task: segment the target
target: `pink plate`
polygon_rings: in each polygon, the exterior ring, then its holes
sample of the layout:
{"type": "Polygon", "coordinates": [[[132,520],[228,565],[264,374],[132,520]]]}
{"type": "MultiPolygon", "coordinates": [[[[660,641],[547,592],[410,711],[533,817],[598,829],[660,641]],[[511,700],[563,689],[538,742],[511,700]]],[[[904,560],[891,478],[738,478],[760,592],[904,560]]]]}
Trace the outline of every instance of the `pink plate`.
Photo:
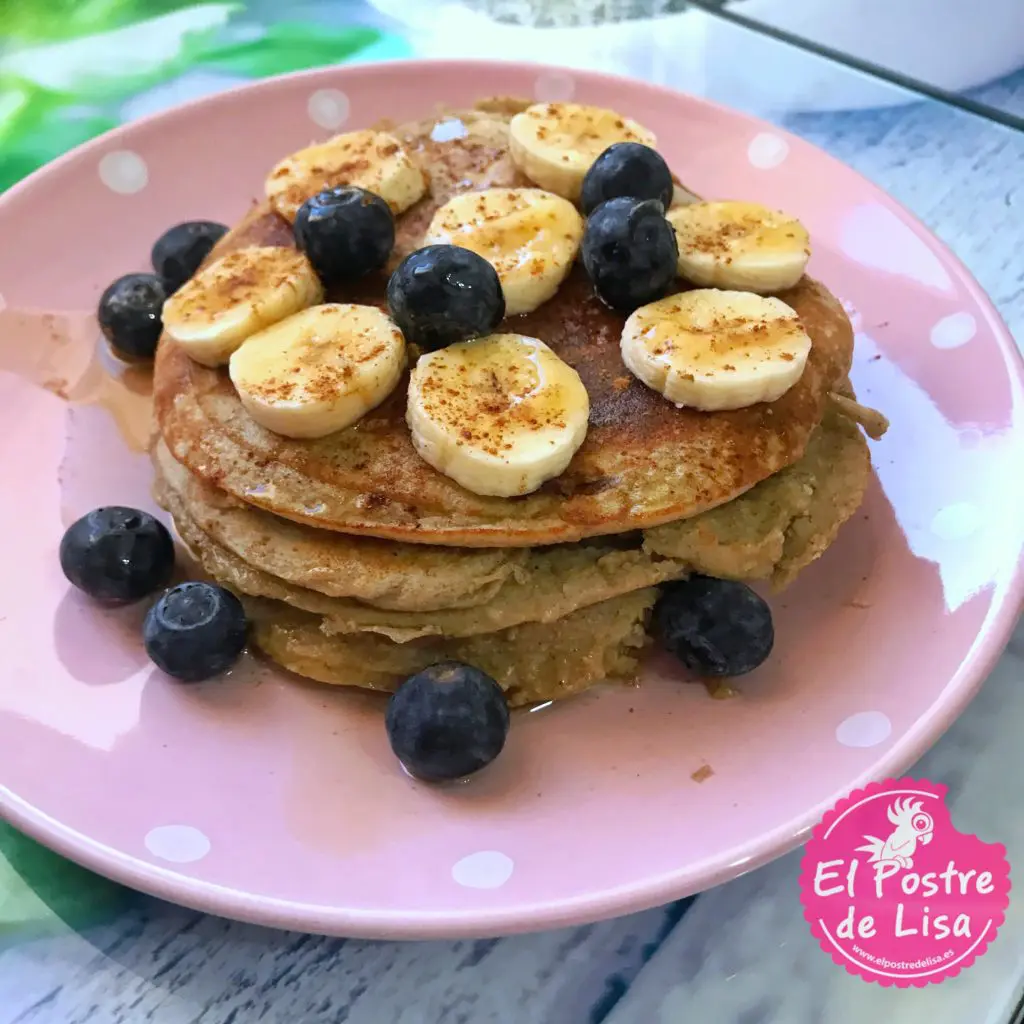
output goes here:
{"type": "Polygon", "coordinates": [[[800,844],[825,808],[850,789],[905,770],[960,714],[1000,652],[1020,607],[1024,447],[1021,361],[1006,329],[967,271],[920,224],[874,186],[808,144],[763,123],[697,99],[616,78],[516,64],[408,62],[303,73],[224,94],[118,129],[59,160],[1,197],[0,459],[3,466],[4,583],[0,585],[0,809],[14,824],[76,861],[137,888],[204,910],[273,925],[347,935],[412,938],[496,934],[558,926],[632,911],[720,883],[800,844]],[[398,771],[386,745],[380,699],[303,684],[250,663],[221,684],[190,688],[174,685],[149,666],[139,641],[139,611],[103,612],[69,590],[58,567],[57,548],[64,526],[96,504],[148,503],[148,462],[139,452],[140,373],[110,385],[93,360],[98,335],[91,313],[105,284],[124,272],[147,269],[150,244],[168,225],[192,217],[234,221],[261,192],[264,172],[283,155],[336,127],[347,102],[349,127],[426,115],[439,103],[458,105],[492,94],[568,97],[618,109],[653,127],[669,162],[687,184],[705,196],[757,199],[797,213],[814,241],[813,271],[847,302],[859,333],[854,378],[861,397],[890,414],[893,429],[873,450],[876,473],[866,504],[825,557],[775,601],[778,646],[769,664],[744,681],[738,699],[714,700],[665,661],[650,664],[639,689],[612,689],[516,719],[505,755],[470,785],[432,790],[398,771]]]}

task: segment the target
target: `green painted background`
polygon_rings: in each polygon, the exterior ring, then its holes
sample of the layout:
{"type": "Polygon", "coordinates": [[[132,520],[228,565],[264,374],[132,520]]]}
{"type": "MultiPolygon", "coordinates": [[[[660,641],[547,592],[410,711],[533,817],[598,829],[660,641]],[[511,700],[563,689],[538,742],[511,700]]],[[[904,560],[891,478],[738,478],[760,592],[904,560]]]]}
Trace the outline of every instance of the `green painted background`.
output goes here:
{"type": "Polygon", "coordinates": [[[198,3],[181,0],[0,0],[0,191],[74,146],[133,117],[250,79],[345,61],[386,59],[408,55],[405,40],[384,30],[374,8],[360,0],[324,0],[307,4],[293,0],[257,0],[251,3],[198,3]]]}

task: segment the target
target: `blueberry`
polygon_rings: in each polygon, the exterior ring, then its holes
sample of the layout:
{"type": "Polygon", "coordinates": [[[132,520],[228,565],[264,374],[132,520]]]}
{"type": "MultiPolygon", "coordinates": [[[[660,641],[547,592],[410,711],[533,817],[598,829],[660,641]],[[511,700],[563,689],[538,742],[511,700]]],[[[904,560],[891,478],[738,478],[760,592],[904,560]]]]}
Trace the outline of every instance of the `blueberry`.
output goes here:
{"type": "Polygon", "coordinates": [[[117,354],[130,360],[153,359],[162,329],[162,308],[168,294],[160,277],[146,273],[132,273],[117,279],[104,291],[99,301],[97,316],[101,330],[117,354]]]}
{"type": "Polygon", "coordinates": [[[405,680],[389,700],[385,719],[386,729],[392,750],[409,773],[425,781],[435,782],[461,778],[480,770],[496,758],[504,746],[509,727],[509,712],[504,693],[494,679],[474,667],[457,662],[444,662],[428,667],[405,680]]]}
{"type": "Polygon", "coordinates": [[[665,218],[663,205],[658,200],[622,197],[609,200],[596,208],[587,220],[582,245],[583,263],[599,297],[615,310],[628,314],[639,307],[664,296],[677,274],[678,249],[674,229],[665,218]]]}
{"type": "Polygon", "coordinates": [[[390,207],[381,197],[358,187],[342,186],[325,190],[306,201],[299,209],[293,227],[296,244],[307,256],[320,277],[327,284],[351,281],[386,264],[395,242],[395,223],[390,207]]]}
{"type": "Polygon", "coordinates": [[[204,582],[187,582],[168,589],[150,609],[144,622],[143,633],[146,650],[152,661],[167,674],[185,682],[199,682],[224,672],[234,664],[244,649],[247,633],[247,621],[243,607],[236,596],[220,586],[204,582]]]}
{"type": "Polygon", "coordinates": [[[653,613],[653,632],[663,646],[693,671],[705,676],[717,677],[742,675],[758,667],[770,655],[774,641],[774,631],[770,609],[764,600],[743,583],[695,575],[687,579],[666,585],[653,613]]]}
{"type": "Polygon", "coordinates": [[[151,515],[133,508],[119,507],[101,507],[85,515],[70,526],[62,538],[59,551],[61,567],[69,582],[92,597],[107,604],[117,605],[133,603],[167,585],[173,570],[175,557],[173,541],[167,529],[151,515]]]}
{"type": "Polygon", "coordinates": [[[228,231],[227,225],[206,221],[191,221],[178,224],[162,234],[152,248],[151,261],[156,272],[163,280],[168,294],[175,292],[192,277],[214,246],[228,231]]]}
{"type": "Polygon", "coordinates": [[[673,197],[674,186],[668,165],[655,149],[635,142],[623,142],[611,145],[601,153],[585,175],[582,185],[580,202],[583,213],[588,215],[603,202],[618,197],[659,200],[667,210],[673,197]]]}
{"type": "Polygon", "coordinates": [[[497,272],[487,260],[472,251],[454,245],[429,245],[408,255],[392,274],[387,287],[387,298],[390,315],[408,340],[427,350],[434,350],[462,340],[490,333],[505,317],[505,300],[497,272]]]}

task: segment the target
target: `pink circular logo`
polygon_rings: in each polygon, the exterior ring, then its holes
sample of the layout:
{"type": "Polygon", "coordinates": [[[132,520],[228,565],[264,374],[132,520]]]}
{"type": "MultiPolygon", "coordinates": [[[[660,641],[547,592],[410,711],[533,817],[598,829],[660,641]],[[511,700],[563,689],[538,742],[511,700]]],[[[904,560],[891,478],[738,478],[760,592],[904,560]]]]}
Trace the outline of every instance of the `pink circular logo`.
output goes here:
{"type": "Polygon", "coordinates": [[[903,779],[871,784],[837,803],[814,830],[801,864],[800,886],[805,918],[825,951],[850,973],[886,986],[921,987],[956,975],[984,952],[1003,922],[1010,892],[1010,871],[1005,848],[956,831],[944,802],[946,787],[933,782],[903,779]]]}

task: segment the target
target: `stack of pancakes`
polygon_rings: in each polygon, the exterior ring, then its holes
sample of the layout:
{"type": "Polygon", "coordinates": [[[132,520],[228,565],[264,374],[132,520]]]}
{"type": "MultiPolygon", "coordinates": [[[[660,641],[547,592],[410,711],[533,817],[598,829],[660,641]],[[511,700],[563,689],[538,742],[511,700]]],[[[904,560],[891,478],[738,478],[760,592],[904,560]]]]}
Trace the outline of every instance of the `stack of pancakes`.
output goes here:
{"type": "MultiPolygon", "coordinates": [[[[715,414],[677,408],[628,373],[618,343],[624,319],[601,304],[578,264],[552,300],[500,328],[542,339],[581,375],[592,405],[588,436],[565,473],[524,498],[480,497],[431,468],[414,451],[405,421],[405,386],[352,427],[315,441],[286,439],[261,428],[245,412],[225,370],[198,365],[167,336],[160,343],[155,372],[157,494],[183,539],[211,576],[241,596],[252,621],[254,642],[271,658],[298,674],[323,682],[389,690],[419,668],[450,658],[476,665],[499,681],[513,706],[562,697],[606,679],[628,679],[634,675],[659,583],[694,573],[784,585],[825,549],[862,500],[870,463],[847,378],[852,356],[853,334],[841,306],[823,286],[807,278],[779,296],[797,311],[814,345],[800,382],[776,402],[715,414]]],[[[461,132],[435,132],[436,119],[393,129],[430,179],[429,194],[398,220],[396,249],[387,270],[328,294],[328,301],[384,305],[387,274],[402,257],[419,246],[433,212],[456,192],[487,187],[529,185],[509,158],[506,124],[520,103],[493,100],[444,119],[461,122],[461,132]]],[[[211,254],[211,260],[246,245],[294,246],[290,225],[264,204],[256,206],[211,254]]]]}

